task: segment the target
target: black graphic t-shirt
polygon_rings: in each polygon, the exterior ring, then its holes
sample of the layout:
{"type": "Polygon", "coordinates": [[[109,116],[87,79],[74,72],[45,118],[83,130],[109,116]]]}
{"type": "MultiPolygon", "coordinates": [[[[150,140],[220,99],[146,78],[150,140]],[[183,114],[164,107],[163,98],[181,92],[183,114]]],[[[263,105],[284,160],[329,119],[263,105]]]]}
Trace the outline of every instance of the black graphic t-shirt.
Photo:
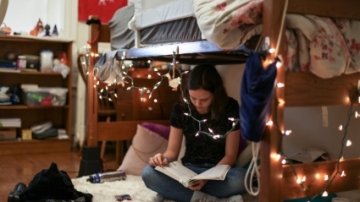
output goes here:
{"type": "Polygon", "coordinates": [[[230,97],[229,98],[227,103],[224,107],[225,112],[219,121],[210,120],[210,113],[206,114],[198,114],[196,110],[185,104],[180,103],[176,103],[173,108],[170,120],[172,126],[178,128],[182,129],[186,142],[186,149],[184,157],[182,159],[182,163],[205,164],[217,164],[222,159],[225,154],[225,147],[226,133],[235,130],[239,130],[239,123],[233,126],[233,121],[228,120],[228,118],[232,118],[239,119],[239,106],[236,100],[230,97]],[[214,135],[221,137],[219,138],[214,138],[214,135]],[[201,122],[206,119],[207,121],[201,122]]]}

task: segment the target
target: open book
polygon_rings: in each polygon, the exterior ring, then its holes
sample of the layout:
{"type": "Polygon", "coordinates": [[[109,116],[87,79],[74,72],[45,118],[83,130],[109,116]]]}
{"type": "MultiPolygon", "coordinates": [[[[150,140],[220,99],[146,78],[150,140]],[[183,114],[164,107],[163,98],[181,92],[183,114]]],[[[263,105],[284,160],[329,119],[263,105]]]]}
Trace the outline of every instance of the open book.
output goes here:
{"type": "Polygon", "coordinates": [[[196,173],[181,164],[181,162],[177,161],[173,161],[167,166],[162,167],[160,166],[155,167],[155,169],[161,172],[178,181],[186,187],[187,187],[192,183],[197,180],[224,180],[228,171],[229,171],[230,167],[229,165],[217,165],[199,174],[196,173]]]}

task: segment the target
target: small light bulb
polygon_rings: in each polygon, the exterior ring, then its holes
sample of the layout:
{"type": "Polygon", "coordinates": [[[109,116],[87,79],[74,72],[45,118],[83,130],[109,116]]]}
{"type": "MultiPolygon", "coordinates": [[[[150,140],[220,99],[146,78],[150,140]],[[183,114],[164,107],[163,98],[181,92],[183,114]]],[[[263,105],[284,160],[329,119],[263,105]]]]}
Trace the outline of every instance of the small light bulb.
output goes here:
{"type": "Polygon", "coordinates": [[[281,155],[276,153],[272,153],[271,156],[271,158],[277,161],[279,161],[281,159],[281,155]]]}
{"type": "Polygon", "coordinates": [[[285,100],[280,98],[279,97],[278,102],[279,106],[284,106],[285,104],[285,100]]]}
{"type": "Polygon", "coordinates": [[[289,136],[292,132],[292,130],[286,130],[285,133],[286,136],[289,136]]]}
{"type": "Polygon", "coordinates": [[[351,140],[347,140],[346,145],[348,147],[350,147],[352,145],[352,141],[351,140]]]}
{"type": "Polygon", "coordinates": [[[273,122],[274,121],[270,120],[266,122],[266,125],[269,126],[273,126],[273,122]]]}
{"type": "Polygon", "coordinates": [[[343,130],[343,126],[341,125],[339,125],[338,130],[341,131],[343,130]]]}
{"type": "Polygon", "coordinates": [[[280,82],[278,83],[277,84],[278,89],[279,88],[283,88],[285,85],[285,84],[280,82]]]}
{"type": "Polygon", "coordinates": [[[343,170],[340,175],[341,177],[345,177],[346,175],[344,170],[343,170]]]}
{"type": "Polygon", "coordinates": [[[329,179],[329,177],[326,173],[324,176],[324,181],[328,181],[329,179]]]}
{"type": "Polygon", "coordinates": [[[355,118],[359,118],[360,116],[359,112],[357,111],[355,111],[355,118]]]}
{"type": "Polygon", "coordinates": [[[271,48],[267,51],[271,54],[275,53],[275,48],[271,48]]]}
{"type": "Polygon", "coordinates": [[[300,177],[297,177],[296,179],[296,183],[298,184],[302,184],[300,183],[302,182],[300,177]]]}
{"type": "Polygon", "coordinates": [[[215,140],[220,138],[222,136],[218,135],[214,135],[213,138],[214,140],[215,138],[215,140]]]}

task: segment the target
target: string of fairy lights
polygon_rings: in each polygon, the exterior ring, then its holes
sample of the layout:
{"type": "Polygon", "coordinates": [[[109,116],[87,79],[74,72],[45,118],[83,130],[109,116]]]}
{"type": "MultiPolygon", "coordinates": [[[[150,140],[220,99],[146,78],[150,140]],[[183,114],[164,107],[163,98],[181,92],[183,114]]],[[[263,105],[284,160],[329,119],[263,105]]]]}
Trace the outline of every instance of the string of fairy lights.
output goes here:
{"type": "MultiPolygon", "coordinates": [[[[358,112],[354,109],[355,102],[360,103],[360,79],[358,85],[354,87],[354,94],[349,94],[347,98],[345,98],[349,106],[347,117],[345,125],[339,125],[338,130],[343,133],[339,155],[332,173],[321,172],[321,170],[317,171],[314,173],[298,173],[294,165],[287,161],[287,156],[279,153],[271,153],[270,156],[271,160],[283,165],[287,164],[291,168],[296,184],[298,184],[306,197],[305,197],[308,202],[312,201],[319,195],[326,198],[329,194],[328,189],[336,177],[345,178],[347,173],[344,169],[340,169],[340,164],[344,161],[343,152],[345,148],[352,146],[352,141],[348,137],[348,130],[350,122],[353,117],[356,119],[360,117],[358,112]],[[309,192],[313,183],[321,183],[321,179],[324,182],[322,190],[317,194],[309,195],[309,192]]],[[[277,116],[278,111],[282,113],[285,106],[284,91],[285,84],[284,81],[284,74],[278,75],[276,79],[275,92],[276,107],[272,111],[273,113],[267,123],[268,127],[275,127],[279,134],[285,137],[291,135],[293,131],[290,129],[284,129],[285,126],[281,126],[279,122],[279,116],[277,116]]],[[[285,67],[282,63],[282,57],[279,53],[282,37],[283,32],[284,34],[285,18],[288,7],[288,0],[285,0],[285,2],[281,18],[279,33],[277,39],[275,48],[270,47],[270,39],[266,36],[264,45],[269,52],[269,54],[263,64],[264,68],[267,65],[277,61],[276,66],[278,68],[278,72],[285,73],[285,67]]],[[[314,171],[316,169],[314,164],[309,164],[310,166],[314,166],[314,171]]]]}
{"type": "MultiPolygon", "coordinates": [[[[148,60],[147,62],[150,66],[146,79],[158,79],[152,87],[138,86],[134,83],[135,78],[129,74],[129,71],[135,68],[131,61],[126,64],[125,51],[119,60],[115,59],[111,60],[109,68],[113,69],[112,73],[117,75],[107,75],[112,79],[106,78],[106,83],[99,79],[99,73],[103,70],[101,65],[95,65],[94,72],[94,84],[93,88],[98,92],[98,100],[105,100],[112,102],[119,96],[115,90],[115,87],[119,85],[123,86],[127,91],[136,90],[139,92],[140,102],[146,102],[150,100],[154,103],[158,102],[157,98],[153,96],[155,92],[165,80],[168,80],[169,86],[175,90],[180,90],[182,100],[186,104],[188,111],[183,114],[189,117],[198,124],[198,131],[194,136],[205,135],[215,140],[224,138],[234,130],[239,122],[239,118],[231,117],[227,119],[231,124],[231,128],[223,134],[216,133],[207,123],[208,119],[198,119],[193,114],[190,103],[184,96],[183,88],[180,87],[185,75],[190,71],[182,71],[179,67],[179,63],[176,59],[179,50],[173,51],[173,59],[171,64],[169,64],[167,70],[163,73],[159,71],[160,68],[151,65],[152,61],[148,60]],[[154,78],[152,73],[155,73],[156,78],[154,78]]],[[[84,58],[80,64],[88,71],[88,68],[90,57],[94,57],[99,58],[98,54],[88,52],[84,56],[84,58]]],[[[90,47],[85,50],[90,51],[90,47]]],[[[153,110],[150,106],[148,109],[153,110]]]]}
{"type": "MultiPolygon", "coordinates": [[[[215,140],[221,138],[225,138],[227,134],[229,134],[240,121],[238,118],[230,117],[228,119],[232,124],[232,128],[224,134],[217,134],[209,127],[203,125],[208,121],[205,119],[197,119],[192,113],[189,101],[185,97],[182,88],[177,87],[182,84],[183,76],[189,72],[187,71],[181,71],[176,60],[176,52],[174,52],[174,58],[166,73],[161,73],[157,66],[151,66],[152,61],[147,61],[151,67],[149,68],[149,72],[155,73],[157,81],[151,88],[142,86],[136,86],[134,79],[128,72],[133,68],[135,68],[132,63],[125,63],[125,53],[120,60],[114,60],[112,68],[116,69],[116,75],[112,81],[102,86],[100,81],[96,76],[100,67],[94,68],[94,78],[95,84],[93,87],[97,90],[99,99],[104,100],[105,99],[112,103],[118,96],[114,90],[114,87],[118,85],[127,86],[126,90],[137,90],[140,94],[140,100],[143,102],[152,99],[155,104],[157,102],[157,98],[153,97],[153,92],[157,90],[162,83],[167,79],[171,87],[175,89],[180,89],[182,98],[188,107],[188,112],[183,114],[190,117],[198,124],[198,131],[195,136],[204,135],[209,136],[215,140]]],[[[329,196],[328,189],[329,187],[336,177],[346,177],[346,171],[340,168],[341,161],[344,161],[343,152],[345,148],[352,146],[352,141],[348,137],[348,128],[353,117],[356,119],[360,117],[360,113],[354,109],[354,103],[360,103],[360,82],[359,80],[356,92],[357,92],[357,100],[348,98],[349,102],[349,106],[347,118],[345,124],[338,127],[339,131],[343,132],[340,152],[335,164],[335,168],[332,173],[327,173],[317,172],[309,174],[297,173],[294,165],[293,165],[287,161],[288,157],[284,154],[276,153],[270,154],[271,158],[272,159],[284,165],[291,166],[295,181],[304,192],[308,202],[313,200],[319,195],[325,197],[329,196]],[[318,195],[309,196],[306,194],[311,188],[311,183],[317,183],[322,180],[324,183],[322,191],[318,195]]],[[[276,66],[278,69],[283,68],[280,57],[275,57],[276,53],[275,49],[269,48],[269,56],[264,62],[264,66],[268,65],[276,61],[273,58],[277,60],[276,66]]],[[[266,126],[270,127],[277,126],[280,134],[286,137],[294,132],[290,129],[280,129],[284,126],[279,126],[278,120],[272,120],[270,116],[266,126]]],[[[81,64],[87,71],[88,69],[90,57],[98,57],[99,55],[93,53],[87,52],[84,57],[81,64]]],[[[283,97],[279,96],[276,99],[278,108],[283,108],[285,105],[285,101],[283,97]]],[[[285,87],[285,83],[276,80],[275,88],[281,89],[285,87]]],[[[148,79],[155,79],[152,74],[148,74],[148,79]]]]}
{"type": "MultiPolygon", "coordinates": [[[[271,154],[272,159],[284,165],[290,166],[292,173],[293,173],[295,182],[300,186],[304,193],[305,197],[308,202],[313,201],[319,195],[323,197],[329,197],[328,189],[337,176],[338,177],[343,178],[347,176],[345,170],[340,168],[340,165],[344,160],[343,154],[346,147],[352,147],[352,140],[348,138],[350,122],[354,118],[356,119],[360,117],[360,115],[358,111],[354,109],[355,103],[360,103],[360,79],[357,86],[353,92],[353,94],[349,94],[347,98],[345,99],[349,105],[349,106],[345,123],[338,126],[338,130],[343,133],[342,135],[340,149],[338,156],[335,162],[334,170],[329,173],[316,172],[311,174],[297,173],[295,166],[288,161],[289,158],[284,154],[277,153],[275,154],[271,154]],[[313,183],[317,183],[322,180],[324,182],[322,191],[318,194],[310,196],[307,194],[310,190],[313,183]]],[[[276,128],[280,129],[279,133],[284,136],[289,136],[294,132],[290,129],[283,130],[277,120],[271,120],[271,117],[267,123],[268,127],[276,126],[276,128]]],[[[278,108],[283,108],[285,105],[285,101],[283,97],[276,95],[277,105],[278,108]]],[[[280,89],[285,87],[284,83],[276,81],[276,88],[280,89]]],[[[277,68],[284,68],[280,61],[276,65],[277,68]]],[[[270,55],[275,53],[275,49],[270,49],[269,51],[270,55]]],[[[271,59],[266,63],[268,64],[275,61],[271,59]]],[[[276,113],[277,110],[272,110],[276,113]]],[[[274,56],[271,58],[275,58],[274,56]]]]}

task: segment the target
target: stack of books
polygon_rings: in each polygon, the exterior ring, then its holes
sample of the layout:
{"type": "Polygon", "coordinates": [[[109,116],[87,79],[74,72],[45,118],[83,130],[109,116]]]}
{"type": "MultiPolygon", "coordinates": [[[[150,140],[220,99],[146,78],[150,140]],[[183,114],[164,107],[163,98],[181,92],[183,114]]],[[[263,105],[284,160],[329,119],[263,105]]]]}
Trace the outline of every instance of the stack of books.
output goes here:
{"type": "Polygon", "coordinates": [[[0,121],[0,141],[15,140],[17,140],[19,131],[21,127],[21,119],[19,118],[1,118],[0,121]]]}

